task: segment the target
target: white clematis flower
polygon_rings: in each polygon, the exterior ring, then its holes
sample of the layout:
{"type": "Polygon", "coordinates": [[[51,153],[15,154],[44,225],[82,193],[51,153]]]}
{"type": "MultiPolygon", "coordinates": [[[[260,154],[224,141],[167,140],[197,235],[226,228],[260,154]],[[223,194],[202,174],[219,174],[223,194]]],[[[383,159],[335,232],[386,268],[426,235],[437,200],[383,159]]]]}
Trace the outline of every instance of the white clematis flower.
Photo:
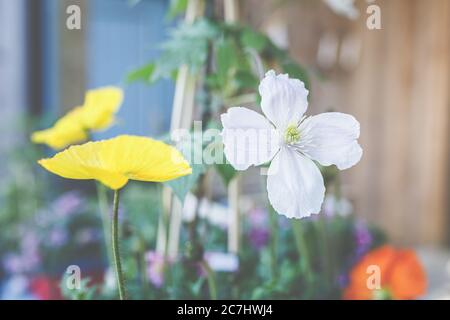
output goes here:
{"type": "Polygon", "coordinates": [[[229,163],[237,170],[245,170],[253,165],[259,165],[272,161],[268,171],[267,188],[269,201],[277,212],[291,218],[303,218],[319,212],[324,198],[325,190],[323,178],[313,159],[325,166],[335,165],[341,170],[351,167],[361,160],[362,150],[357,141],[360,133],[360,125],[353,116],[335,112],[325,113],[309,117],[303,117],[308,105],[308,91],[300,80],[290,78],[284,74],[277,75],[271,69],[259,85],[262,111],[266,117],[247,108],[235,107],[228,109],[227,113],[222,114],[224,153],[229,163]]]}

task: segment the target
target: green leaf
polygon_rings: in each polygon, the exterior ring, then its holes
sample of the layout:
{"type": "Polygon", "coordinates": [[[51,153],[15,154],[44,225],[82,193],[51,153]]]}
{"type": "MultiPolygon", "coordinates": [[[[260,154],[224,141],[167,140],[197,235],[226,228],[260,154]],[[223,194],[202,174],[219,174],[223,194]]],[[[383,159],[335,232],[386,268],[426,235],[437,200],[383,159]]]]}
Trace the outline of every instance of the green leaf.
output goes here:
{"type": "Polygon", "coordinates": [[[277,60],[278,62],[287,61],[285,60],[289,59],[289,55],[287,51],[278,47],[278,46],[271,41],[269,39],[269,42],[267,46],[265,54],[269,55],[268,56],[267,58],[277,60]]]}
{"type": "Polygon", "coordinates": [[[127,78],[127,82],[143,81],[152,83],[162,78],[175,78],[178,70],[183,65],[187,65],[191,72],[196,72],[203,67],[206,62],[208,56],[209,44],[213,39],[217,38],[219,31],[216,25],[204,19],[201,19],[192,24],[181,23],[174,29],[170,33],[169,39],[161,45],[162,52],[160,57],[154,61],[139,69],[130,73],[127,78]]]}
{"type": "Polygon", "coordinates": [[[310,83],[308,71],[300,65],[292,61],[288,61],[283,63],[282,64],[283,71],[289,74],[289,77],[298,79],[302,80],[305,84],[305,86],[309,91],[310,89],[310,83]]]}
{"type": "Polygon", "coordinates": [[[206,168],[204,165],[191,164],[192,170],[192,174],[187,176],[182,177],[178,179],[170,181],[165,183],[167,186],[171,188],[174,193],[183,204],[186,196],[189,192],[196,184],[202,174],[205,172],[206,168]]]}
{"type": "Polygon", "coordinates": [[[161,57],[155,63],[156,68],[152,76],[153,81],[160,78],[172,76],[173,72],[177,70],[180,66],[185,65],[189,66],[192,72],[198,71],[205,63],[208,56],[209,42],[218,35],[218,31],[215,25],[206,20],[202,19],[192,24],[182,23],[170,33],[170,39],[162,45],[163,52],[161,57]]]}
{"type": "Polygon", "coordinates": [[[196,297],[200,296],[201,290],[204,284],[206,279],[203,277],[198,278],[195,282],[191,284],[190,288],[190,292],[191,290],[193,296],[196,297]]]}
{"type": "Polygon", "coordinates": [[[188,0],[171,0],[170,3],[169,9],[167,14],[167,18],[170,20],[174,19],[176,17],[181,14],[185,12],[187,8],[188,0]]]}
{"type": "Polygon", "coordinates": [[[192,174],[173,180],[163,183],[167,186],[171,188],[174,193],[179,199],[183,203],[187,194],[197,183],[201,175],[205,172],[207,168],[203,161],[199,161],[202,163],[195,163],[196,157],[196,152],[203,152],[203,147],[201,139],[194,134],[192,134],[190,138],[183,141],[177,146],[180,151],[189,162],[191,166],[192,170],[192,174]]]}
{"type": "Polygon", "coordinates": [[[72,300],[92,300],[97,290],[97,286],[93,285],[90,285],[91,279],[89,278],[85,278],[80,281],[80,285],[79,289],[74,288],[70,289],[67,285],[70,275],[66,273],[62,277],[60,283],[60,287],[62,295],[66,298],[72,300]]]}
{"type": "MultiPolygon", "coordinates": [[[[228,186],[228,185],[231,181],[238,173],[234,168],[234,167],[227,163],[225,158],[222,159],[223,163],[221,164],[215,164],[214,167],[216,171],[222,179],[225,185],[228,186]]],[[[219,151],[221,155],[224,155],[223,148],[224,146],[222,141],[220,139],[220,142],[214,143],[214,142],[205,147],[207,148],[205,149],[212,148],[216,148],[220,147],[221,150],[219,151]]],[[[210,121],[208,124],[207,128],[210,129],[220,129],[221,127],[220,123],[216,121],[210,121]]]]}
{"type": "Polygon", "coordinates": [[[232,75],[232,70],[238,68],[238,63],[237,48],[231,40],[222,40],[217,43],[216,48],[216,56],[217,72],[219,83],[219,85],[224,86],[229,77],[232,75]]]}
{"type": "Polygon", "coordinates": [[[228,186],[231,181],[238,173],[230,164],[216,164],[215,167],[216,170],[222,179],[225,185],[228,186]]]}
{"type": "Polygon", "coordinates": [[[155,69],[155,65],[154,63],[150,63],[140,68],[129,73],[127,76],[126,82],[129,83],[137,82],[138,81],[151,82],[151,79],[155,69]]]}
{"type": "Polygon", "coordinates": [[[255,50],[260,53],[261,52],[266,48],[269,42],[268,38],[263,34],[255,31],[249,28],[245,28],[242,33],[241,36],[241,42],[244,47],[251,48],[255,50]]]}
{"type": "Polygon", "coordinates": [[[236,83],[240,90],[241,89],[255,89],[258,87],[259,81],[258,77],[256,75],[249,71],[248,71],[241,70],[236,73],[235,79],[236,83]]]}

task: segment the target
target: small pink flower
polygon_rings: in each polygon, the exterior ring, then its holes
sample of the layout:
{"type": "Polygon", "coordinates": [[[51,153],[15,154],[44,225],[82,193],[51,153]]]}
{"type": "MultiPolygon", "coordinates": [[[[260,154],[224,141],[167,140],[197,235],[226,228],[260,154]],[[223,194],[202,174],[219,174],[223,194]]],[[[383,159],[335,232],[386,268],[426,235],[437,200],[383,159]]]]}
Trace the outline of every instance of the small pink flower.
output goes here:
{"type": "Polygon", "coordinates": [[[165,264],[163,255],[154,251],[151,251],[146,254],[147,268],[147,276],[150,282],[157,288],[161,288],[164,283],[164,266],[165,264]]]}

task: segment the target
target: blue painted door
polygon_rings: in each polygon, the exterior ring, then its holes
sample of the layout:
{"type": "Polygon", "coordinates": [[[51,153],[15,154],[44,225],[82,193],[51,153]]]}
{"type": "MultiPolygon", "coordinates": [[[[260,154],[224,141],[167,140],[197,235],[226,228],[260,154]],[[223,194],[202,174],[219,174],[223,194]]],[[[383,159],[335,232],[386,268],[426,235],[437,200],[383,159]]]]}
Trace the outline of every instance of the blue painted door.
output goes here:
{"type": "Polygon", "coordinates": [[[165,18],[168,0],[143,0],[134,6],[130,6],[130,1],[124,0],[89,0],[88,4],[87,35],[87,63],[88,87],[93,88],[106,85],[122,85],[125,90],[125,101],[118,115],[119,123],[114,127],[95,136],[96,139],[105,138],[121,134],[132,134],[157,136],[169,128],[173,96],[173,85],[171,81],[162,81],[152,86],[137,84],[125,85],[124,80],[128,72],[157,57],[159,53],[159,44],[164,40],[169,26],[165,18]]]}

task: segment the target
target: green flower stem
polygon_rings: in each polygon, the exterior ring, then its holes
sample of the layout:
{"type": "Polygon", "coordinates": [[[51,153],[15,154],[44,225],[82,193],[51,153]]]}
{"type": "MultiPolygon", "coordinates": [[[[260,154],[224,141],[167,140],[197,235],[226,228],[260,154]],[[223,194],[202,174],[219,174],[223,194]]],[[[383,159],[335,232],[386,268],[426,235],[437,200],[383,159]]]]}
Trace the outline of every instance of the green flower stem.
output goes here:
{"type": "Polygon", "coordinates": [[[312,282],[313,278],[312,267],[310,259],[310,256],[304,233],[304,229],[301,221],[296,219],[292,219],[292,226],[295,239],[297,248],[299,254],[300,264],[301,268],[305,271],[308,282],[312,282]]]}
{"type": "Polygon", "coordinates": [[[149,283],[147,273],[147,264],[145,256],[146,254],[145,240],[141,236],[140,242],[139,259],[141,271],[141,281],[143,285],[145,292],[147,292],[149,283]]]}
{"type": "Polygon", "coordinates": [[[330,243],[327,230],[327,223],[326,218],[323,213],[319,215],[318,228],[321,239],[320,243],[322,254],[324,264],[324,268],[326,276],[329,282],[330,283],[334,283],[334,272],[333,267],[332,258],[330,254],[330,243]]]}
{"type": "MultiPolygon", "coordinates": [[[[336,248],[336,244],[331,240],[332,241],[328,241],[328,247],[329,261],[332,279],[334,281],[336,281],[337,274],[338,272],[336,269],[336,262],[338,258],[337,259],[336,252],[337,252],[336,248]]],[[[333,213],[339,217],[342,214],[341,209],[341,202],[342,198],[341,183],[340,172],[338,171],[335,178],[334,185],[335,191],[334,189],[335,195],[335,203],[337,203],[337,210],[333,213]]],[[[327,234],[328,235],[328,231],[325,231],[327,234]]],[[[328,238],[330,240],[329,235],[328,238]]]]}
{"type": "Polygon", "coordinates": [[[277,262],[278,240],[278,219],[277,214],[270,205],[269,207],[268,214],[269,214],[270,230],[270,249],[271,263],[271,267],[272,281],[275,282],[277,278],[277,262]]]}
{"type": "Polygon", "coordinates": [[[119,296],[120,300],[127,300],[125,289],[124,278],[121,261],[120,255],[119,242],[118,221],[119,205],[119,190],[115,190],[114,194],[113,217],[112,218],[111,230],[112,248],[114,264],[115,264],[116,278],[119,291],[119,296]]]}
{"type": "Polygon", "coordinates": [[[172,268],[170,268],[170,262],[168,248],[169,239],[170,211],[172,201],[170,199],[168,207],[164,207],[164,210],[161,211],[159,217],[159,228],[163,228],[160,230],[164,230],[163,234],[164,240],[163,253],[162,251],[163,257],[163,269],[164,283],[170,293],[170,299],[174,299],[178,298],[173,293],[177,290],[173,290],[172,286],[174,286],[174,281],[172,273],[172,268]]]}
{"type": "Polygon", "coordinates": [[[217,289],[215,275],[214,271],[211,268],[208,263],[204,260],[201,263],[201,265],[206,272],[207,276],[208,285],[211,299],[213,300],[217,300],[217,289]]]}

